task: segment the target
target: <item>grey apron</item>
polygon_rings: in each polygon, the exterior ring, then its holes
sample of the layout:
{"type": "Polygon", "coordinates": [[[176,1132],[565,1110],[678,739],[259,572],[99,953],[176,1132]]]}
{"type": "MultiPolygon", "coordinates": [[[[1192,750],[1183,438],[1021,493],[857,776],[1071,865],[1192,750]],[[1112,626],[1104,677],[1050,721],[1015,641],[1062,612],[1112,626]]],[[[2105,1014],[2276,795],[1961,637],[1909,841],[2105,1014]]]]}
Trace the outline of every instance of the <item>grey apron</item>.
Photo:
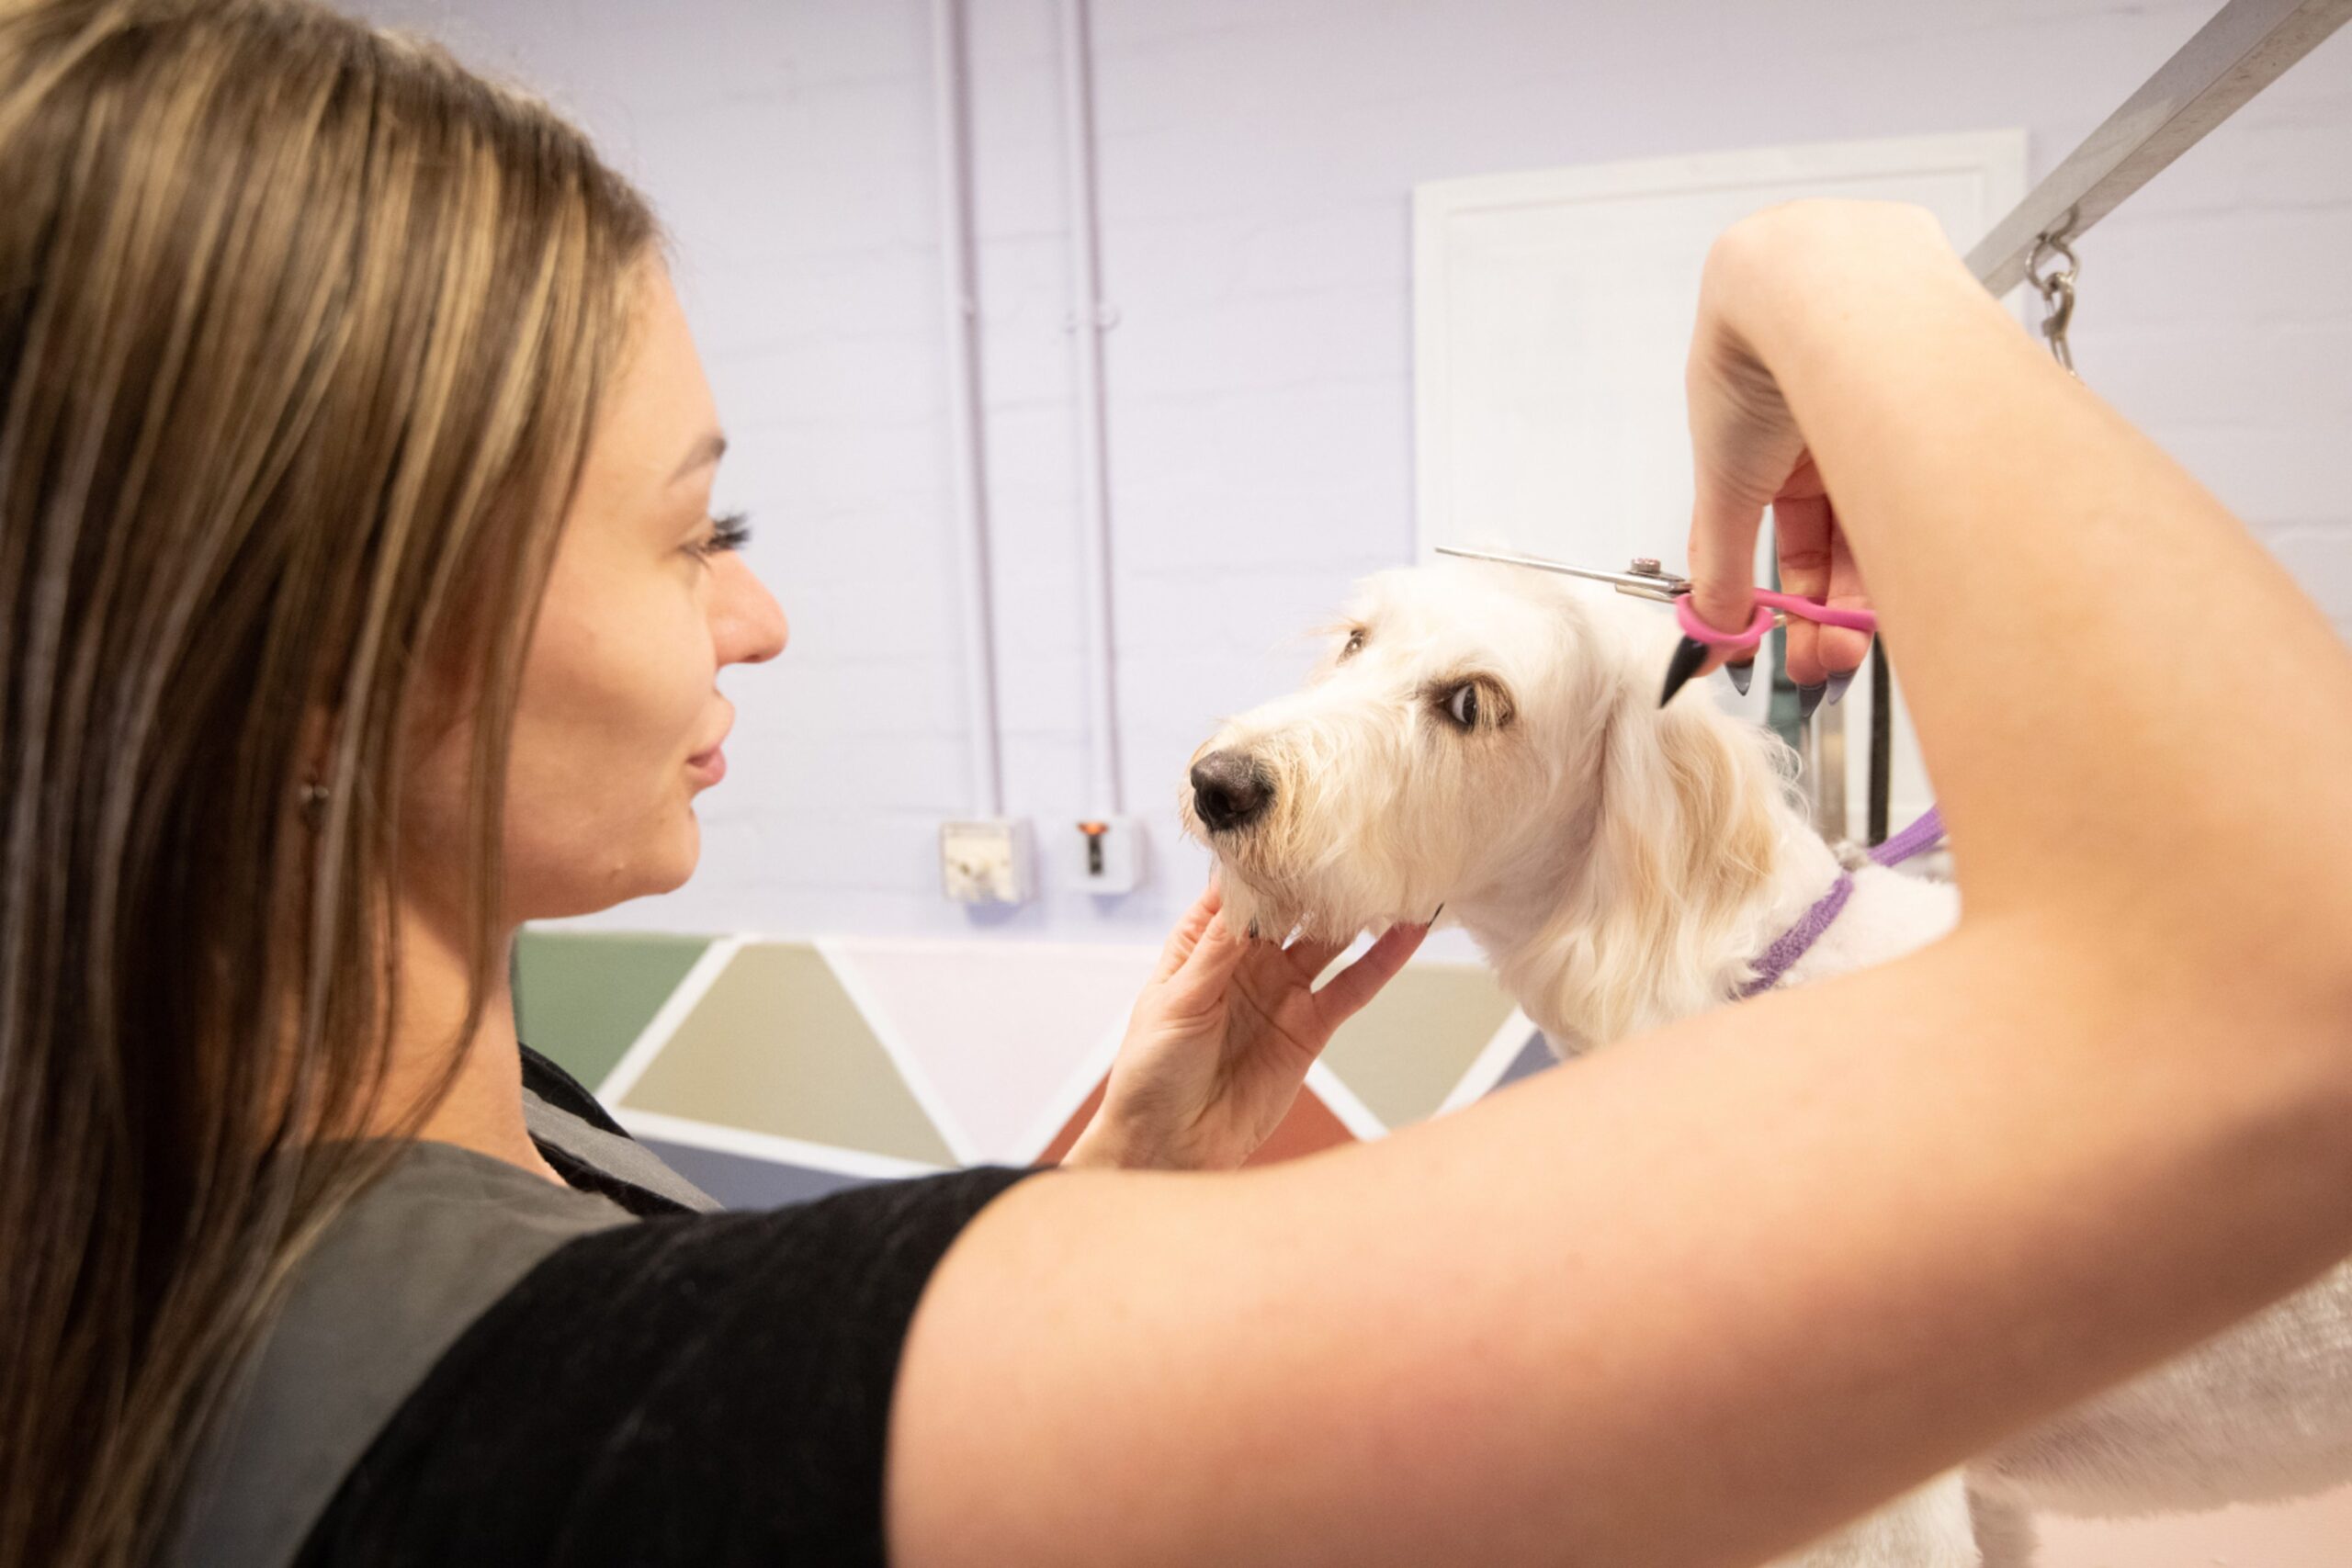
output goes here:
{"type": "MultiPolygon", "coordinates": [[[[164,1560],[181,1568],[282,1568],[291,1563],[344,1480],[387,1422],[465,1329],[551,1251],[581,1235],[633,1223],[636,1217],[607,1197],[560,1186],[492,1156],[450,1145],[420,1142],[341,1214],[300,1266],[282,1314],[249,1359],[223,1416],[198,1455],[182,1517],[164,1560]]],[[[535,1139],[607,1176],[704,1212],[721,1206],[662,1164],[650,1151],[545,1101],[525,1089],[526,1124],[535,1139]]]]}

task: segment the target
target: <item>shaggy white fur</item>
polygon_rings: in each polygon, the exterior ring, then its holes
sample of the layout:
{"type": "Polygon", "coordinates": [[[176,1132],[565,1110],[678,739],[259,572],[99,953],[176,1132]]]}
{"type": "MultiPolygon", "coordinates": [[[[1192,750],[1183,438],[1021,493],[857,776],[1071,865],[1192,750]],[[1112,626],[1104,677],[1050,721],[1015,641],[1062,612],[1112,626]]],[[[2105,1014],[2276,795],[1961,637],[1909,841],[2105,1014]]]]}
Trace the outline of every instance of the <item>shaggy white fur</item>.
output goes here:
{"type": "MultiPolygon", "coordinates": [[[[1197,753],[1180,807],[1184,823],[1221,861],[1228,916],[1272,938],[1297,930],[1335,938],[1443,913],[1471,932],[1523,1009],[1564,1055],[1603,1045],[1729,1001],[1774,938],[1795,924],[1848,866],[1856,889],[1838,919],[1782,979],[1791,986],[1886,961],[1937,939],[1959,919],[1957,889],[1868,864],[1813,832],[1791,785],[1793,760],[1775,737],[1725,716],[1695,687],[1661,710],[1656,699],[1676,633],[1656,609],[1587,584],[1521,570],[1449,561],[1382,574],[1364,582],[1306,689],[1232,719],[1197,753]]],[[[1923,1489],[1789,1561],[1813,1568],[2019,1568],[2032,1554],[2032,1510],[2120,1516],[2293,1496],[2352,1480],[2352,1263],[2275,1309],[1923,1489]]]]}

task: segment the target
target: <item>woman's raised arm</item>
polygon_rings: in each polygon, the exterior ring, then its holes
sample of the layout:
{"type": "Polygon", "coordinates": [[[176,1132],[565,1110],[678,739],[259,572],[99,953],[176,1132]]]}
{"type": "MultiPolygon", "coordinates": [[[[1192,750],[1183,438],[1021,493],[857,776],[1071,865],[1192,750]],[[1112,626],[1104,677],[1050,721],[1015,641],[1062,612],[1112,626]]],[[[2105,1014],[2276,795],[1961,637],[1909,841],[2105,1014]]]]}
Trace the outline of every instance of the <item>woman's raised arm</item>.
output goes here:
{"type": "Polygon", "coordinates": [[[2352,1247],[2352,824],[2325,809],[2352,774],[2352,662],[2322,618],[2216,502],[2034,348],[1914,215],[1877,208],[1800,206],[1742,224],[1711,261],[1701,332],[1724,331],[1793,412],[1895,644],[1962,864],[1968,912],[1954,935],[1897,964],[1698,1018],[1378,1143],[1228,1177],[1067,1174],[1031,1180],[986,1211],[944,1260],[915,1320],[897,1391],[888,1498],[894,1560],[905,1568],[1062,1564],[1746,1564],[1789,1548],[2300,1285],[2352,1247]]]}

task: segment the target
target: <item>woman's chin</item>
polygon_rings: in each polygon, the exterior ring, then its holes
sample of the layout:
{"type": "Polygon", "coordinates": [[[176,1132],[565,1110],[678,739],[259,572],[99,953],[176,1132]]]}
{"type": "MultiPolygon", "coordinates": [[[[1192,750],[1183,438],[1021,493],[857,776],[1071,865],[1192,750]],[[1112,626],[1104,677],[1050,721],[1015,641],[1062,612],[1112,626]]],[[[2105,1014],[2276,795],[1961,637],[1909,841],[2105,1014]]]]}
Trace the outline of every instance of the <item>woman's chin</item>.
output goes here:
{"type": "Polygon", "coordinates": [[[700,824],[690,807],[684,814],[683,825],[659,855],[649,858],[646,887],[629,896],[633,897],[650,897],[674,891],[690,880],[699,863],[701,841],[700,824]]]}
{"type": "Polygon", "coordinates": [[[673,892],[689,881],[699,862],[700,828],[690,810],[682,813],[683,821],[665,829],[657,840],[641,846],[635,853],[602,858],[593,866],[571,865],[533,875],[509,877],[517,896],[511,904],[515,921],[560,919],[591,915],[636,900],[673,892]]]}

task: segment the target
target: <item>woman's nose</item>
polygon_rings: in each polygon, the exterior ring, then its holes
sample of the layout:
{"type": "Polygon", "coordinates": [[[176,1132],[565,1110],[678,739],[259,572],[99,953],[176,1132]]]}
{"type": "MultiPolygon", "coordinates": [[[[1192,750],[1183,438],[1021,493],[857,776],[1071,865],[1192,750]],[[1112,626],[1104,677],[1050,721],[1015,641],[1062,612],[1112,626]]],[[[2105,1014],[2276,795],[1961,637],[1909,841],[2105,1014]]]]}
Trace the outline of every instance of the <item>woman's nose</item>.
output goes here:
{"type": "Polygon", "coordinates": [[[788,625],[779,604],[740,556],[729,556],[720,572],[720,592],[715,607],[715,640],[720,664],[764,662],[781,654],[788,640],[788,625]]]}

